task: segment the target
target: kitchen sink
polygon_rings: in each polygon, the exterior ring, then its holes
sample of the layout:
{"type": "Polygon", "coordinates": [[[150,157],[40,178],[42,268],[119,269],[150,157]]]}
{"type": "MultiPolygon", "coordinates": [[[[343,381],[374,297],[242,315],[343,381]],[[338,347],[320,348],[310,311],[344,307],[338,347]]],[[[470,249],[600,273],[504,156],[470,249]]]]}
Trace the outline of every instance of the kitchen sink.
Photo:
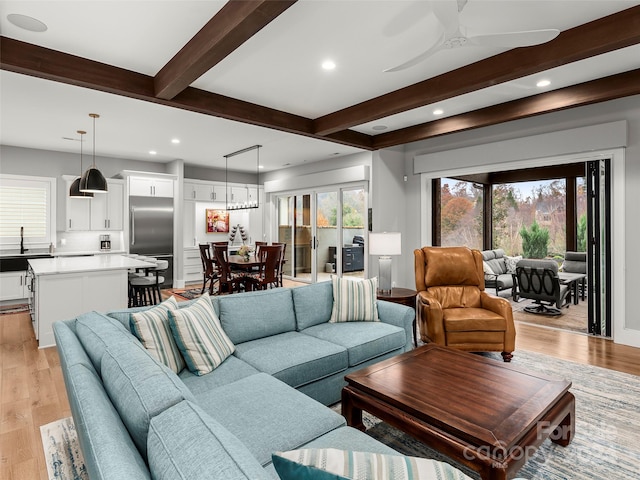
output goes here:
{"type": "Polygon", "coordinates": [[[0,256],[0,272],[21,271],[26,271],[27,269],[29,259],[38,258],[52,258],[52,255],[48,254],[16,254],[12,255],[6,255],[0,256]]]}

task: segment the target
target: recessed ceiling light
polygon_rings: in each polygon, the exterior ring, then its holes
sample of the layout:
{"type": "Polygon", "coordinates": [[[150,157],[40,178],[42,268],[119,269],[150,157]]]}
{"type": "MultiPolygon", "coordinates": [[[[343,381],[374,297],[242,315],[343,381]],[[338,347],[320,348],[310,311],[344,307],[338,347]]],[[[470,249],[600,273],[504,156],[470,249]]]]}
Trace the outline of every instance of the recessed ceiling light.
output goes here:
{"type": "Polygon", "coordinates": [[[154,150],[150,150],[149,153],[151,155],[155,155],[158,153],[154,150]]]}
{"type": "Polygon", "coordinates": [[[29,16],[20,14],[7,14],[7,20],[14,25],[25,30],[36,32],[43,32],[47,30],[48,26],[41,21],[29,16]]]}
{"type": "Polygon", "coordinates": [[[259,165],[258,168],[260,169],[264,169],[264,166],[263,165],[259,165]]]}
{"type": "Polygon", "coordinates": [[[323,69],[328,71],[333,70],[336,68],[336,65],[334,61],[330,60],[326,60],[322,63],[322,67],[323,69]]]}
{"type": "Polygon", "coordinates": [[[441,109],[435,109],[433,112],[434,115],[441,115],[445,112],[441,109]]]}
{"type": "Polygon", "coordinates": [[[544,79],[537,82],[536,86],[540,88],[544,87],[549,86],[551,82],[549,81],[550,80],[544,79]]]}
{"type": "Polygon", "coordinates": [[[385,125],[374,125],[376,126],[372,126],[372,130],[381,131],[386,130],[388,127],[385,125]]]}
{"type": "Polygon", "coordinates": [[[180,143],[180,139],[176,138],[173,138],[171,141],[171,143],[175,144],[179,144],[180,143]]]}

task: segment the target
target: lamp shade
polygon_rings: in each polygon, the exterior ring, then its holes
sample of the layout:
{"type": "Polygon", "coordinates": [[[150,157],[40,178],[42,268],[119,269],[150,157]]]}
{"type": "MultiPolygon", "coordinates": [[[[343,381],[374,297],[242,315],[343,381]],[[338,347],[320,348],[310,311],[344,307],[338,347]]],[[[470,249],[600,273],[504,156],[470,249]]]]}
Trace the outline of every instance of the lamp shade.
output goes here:
{"type": "Polygon", "coordinates": [[[96,193],[104,193],[108,190],[107,186],[107,182],[104,176],[96,167],[91,167],[85,171],[80,180],[79,185],[79,189],[81,192],[96,193]]]}
{"type": "Polygon", "coordinates": [[[401,255],[401,233],[397,232],[383,232],[381,233],[369,233],[369,255],[401,255]]]}
{"type": "Polygon", "coordinates": [[[80,183],[81,177],[77,177],[72,183],[70,187],[69,196],[72,198],[81,198],[90,199],[95,195],[93,193],[85,192],[80,191],[80,183]]]}

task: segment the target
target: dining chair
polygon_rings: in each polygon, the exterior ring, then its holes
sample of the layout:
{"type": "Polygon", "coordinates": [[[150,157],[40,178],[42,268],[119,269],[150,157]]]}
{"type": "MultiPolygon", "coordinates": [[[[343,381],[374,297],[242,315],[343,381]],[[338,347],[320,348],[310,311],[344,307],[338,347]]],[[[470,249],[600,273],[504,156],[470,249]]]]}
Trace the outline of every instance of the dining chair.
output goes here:
{"type": "Polygon", "coordinates": [[[279,267],[281,260],[283,247],[280,245],[262,245],[257,255],[257,257],[260,263],[259,268],[258,275],[253,277],[254,288],[262,290],[279,286],[279,267]]]}
{"type": "Polygon", "coordinates": [[[200,255],[203,268],[203,283],[201,293],[202,296],[208,283],[209,283],[209,293],[213,295],[213,289],[214,285],[218,279],[218,270],[211,255],[211,250],[209,244],[199,244],[200,255]]]}
{"type": "Polygon", "coordinates": [[[276,242],[272,242],[272,245],[278,245],[282,246],[281,258],[280,259],[278,270],[278,282],[280,287],[284,286],[283,285],[283,275],[285,259],[286,252],[286,248],[287,244],[286,243],[276,242]]]}
{"type": "Polygon", "coordinates": [[[235,287],[239,292],[244,281],[244,277],[232,272],[228,256],[229,256],[227,244],[223,245],[214,245],[214,258],[218,268],[218,293],[222,293],[224,291],[228,293],[233,293],[235,287]]]}

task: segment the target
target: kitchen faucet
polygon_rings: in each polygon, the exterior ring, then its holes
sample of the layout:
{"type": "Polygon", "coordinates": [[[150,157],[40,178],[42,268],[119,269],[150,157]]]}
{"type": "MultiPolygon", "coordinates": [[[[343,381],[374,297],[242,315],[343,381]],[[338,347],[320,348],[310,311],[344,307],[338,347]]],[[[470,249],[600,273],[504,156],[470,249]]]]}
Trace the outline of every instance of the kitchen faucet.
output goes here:
{"type": "Polygon", "coordinates": [[[21,239],[20,244],[20,254],[23,254],[29,250],[27,249],[25,249],[24,246],[24,228],[22,225],[20,228],[20,235],[21,239]]]}

